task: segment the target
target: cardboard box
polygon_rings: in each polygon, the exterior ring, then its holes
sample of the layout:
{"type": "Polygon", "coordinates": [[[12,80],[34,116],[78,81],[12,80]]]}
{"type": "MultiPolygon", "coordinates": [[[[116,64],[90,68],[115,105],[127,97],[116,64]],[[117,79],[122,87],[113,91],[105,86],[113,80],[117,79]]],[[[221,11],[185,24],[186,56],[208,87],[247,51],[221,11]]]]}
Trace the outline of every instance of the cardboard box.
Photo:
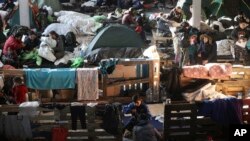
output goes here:
{"type": "Polygon", "coordinates": [[[74,96],[76,92],[76,90],[70,89],[61,89],[63,90],[59,90],[60,99],[69,100],[75,99],[74,98],[74,96]]]}
{"type": "Polygon", "coordinates": [[[121,87],[119,86],[110,86],[112,87],[107,87],[107,96],[119,96],[120,95],[121,87]]]}
{"type": "Polygon", "coordinates": [[[116,65],[116,67],[112,74],[111,74],[107,77],[112,78],[121,78],[126,77],[127,79],[127,77],[131,78],[135,78],[136,76],[136,65],[132,66],[116,65]]]}

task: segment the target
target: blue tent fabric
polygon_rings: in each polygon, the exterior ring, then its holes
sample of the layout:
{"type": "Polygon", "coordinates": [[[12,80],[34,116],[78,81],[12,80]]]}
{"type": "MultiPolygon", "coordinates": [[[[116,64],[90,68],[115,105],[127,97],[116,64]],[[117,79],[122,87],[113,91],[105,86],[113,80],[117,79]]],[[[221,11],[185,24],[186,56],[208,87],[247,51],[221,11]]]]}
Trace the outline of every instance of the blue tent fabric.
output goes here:
{"type": "Polygon", "coordinates": [[[24,69],[26,77],[26,84],[28,88],[43,90],[54,89],[70,89],[75,88],[76,73],[76,69],[72,68],[67,68],[53,69],[44,68],[40,69],[24,69]]]}
{"type": "Polygon", "coordinates": [[[199,114],[202,116],[210,117],[216,122],[220,124],[228,125],[231,124],[241,124],[243,123],[242,118],[242,101],[235,98],[226,98],[224,99],[218,99],[210,101],[207,100],[207,101],[202,102],[202,103],[199,108],[199,114]]]}

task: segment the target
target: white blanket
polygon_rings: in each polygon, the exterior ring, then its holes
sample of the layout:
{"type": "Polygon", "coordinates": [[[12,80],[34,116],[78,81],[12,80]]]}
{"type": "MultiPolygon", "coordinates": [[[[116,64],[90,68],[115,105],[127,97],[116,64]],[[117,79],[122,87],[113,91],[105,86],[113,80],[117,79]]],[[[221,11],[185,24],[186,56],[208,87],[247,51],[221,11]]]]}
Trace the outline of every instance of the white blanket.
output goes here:
{"type": "Polygon", "coordinates": [[[78,34],[77,29],[70,25],[61,23],[53,23],[48,26],[46,28],[42,34],[45,35],[49,35],[50,30],[51,31],[55,31],[57,34],[61,35],[65,35],[69,32],[73,32],[76,36],[78,34]]]}
{"type": "Polygon", "coordinates": [[[79,31],[77,32],[81,34],[94,35],[96,31],[96,30],[102,26],[102,24],[97,22],[91,17],[88,15],[75,12],[69,11],[71,12],[61,11],[55,14],[58,16],[57,21],[61,23],[69,25],[73,27],[79,31]]]}
{"type": "Polygon", "coordinates": [[[208,83],[208,84],[197,90],[193,92],[185,93],[182,94],[186,101],[187,100],[189,102],[200,101],[207,100],[211,100],[225,98],[232,97],[234,96],[229,96],[216,91],[216,89],[215,91],[216,85],[211,85],[211,83],[208,83]]]}

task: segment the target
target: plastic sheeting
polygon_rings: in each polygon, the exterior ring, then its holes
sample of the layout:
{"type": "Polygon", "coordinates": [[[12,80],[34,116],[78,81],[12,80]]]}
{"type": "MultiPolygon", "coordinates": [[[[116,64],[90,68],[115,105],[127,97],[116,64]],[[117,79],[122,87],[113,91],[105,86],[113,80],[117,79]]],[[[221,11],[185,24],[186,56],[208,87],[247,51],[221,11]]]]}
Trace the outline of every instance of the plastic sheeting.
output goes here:
{"type": "Polygon", "coordinates": [[[141,48],[110,48],[106,47],[108,48],[100,48],[96,49],[90,53],[85,56],[90,64],[95,64],[97,65],[102,59],[117,58],[137,58],[141,56],[142,56],[143,52],[141,48]]]}
{"type": "Polygon", "coordinates": [[[71,11],[61,11],[54,14],[58,17],[57,20],[58,22],[69,25],[77,29],[79,34],[80,33],[91,35],[94,35],[98,28],[102,27],[102,24],[96,21],[96,17],[91,17],[88,15],[71,11]]]}

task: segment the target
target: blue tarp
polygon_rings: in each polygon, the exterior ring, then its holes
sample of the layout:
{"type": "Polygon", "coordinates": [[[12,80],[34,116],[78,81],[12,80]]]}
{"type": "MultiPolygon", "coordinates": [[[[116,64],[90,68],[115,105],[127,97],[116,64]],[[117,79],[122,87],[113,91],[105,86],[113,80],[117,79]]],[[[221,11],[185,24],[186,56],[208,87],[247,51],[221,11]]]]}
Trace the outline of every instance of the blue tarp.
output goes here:
{"type": "Polygon", "coordinates": [[[242,118],[242,104],[241,100],[234,98],[227,98],[223,99],[218,99],[210,101],[205,101],[200,105],[199,110],[199,114],[202,116],[210,117],[215,121],[220,124],[226,124],[224,125],[235,124],[241,124],[243,123],[242,118]]]}

